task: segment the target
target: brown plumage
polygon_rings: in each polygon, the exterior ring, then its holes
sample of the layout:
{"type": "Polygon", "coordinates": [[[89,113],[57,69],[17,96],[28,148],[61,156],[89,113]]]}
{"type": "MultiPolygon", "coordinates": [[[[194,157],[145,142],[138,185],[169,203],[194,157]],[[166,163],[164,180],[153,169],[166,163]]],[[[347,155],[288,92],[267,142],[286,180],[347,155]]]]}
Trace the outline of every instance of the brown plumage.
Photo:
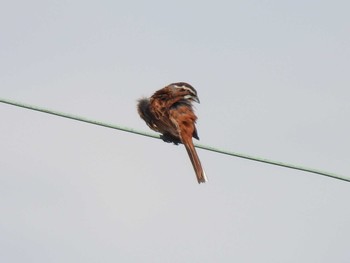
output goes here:
{"type": "Polygon", "coordinates": [[[192,137],[199,139],[195,125],[197,118],[192,107],[192,102],[199,102],[196,90],[189,84],[184,82],[179,82],[177,83],[173,83],[157,91],[149,98],[143,98],[139,100],[137,106],[139,115],[151,129],[162,134],[162,139],[167,142],[171,142],[175,144],[183,143],[187,151],[196,174],[198,183],[203,183],[207,181],[207,179],[196,151],[192,139],[192,137]]]}

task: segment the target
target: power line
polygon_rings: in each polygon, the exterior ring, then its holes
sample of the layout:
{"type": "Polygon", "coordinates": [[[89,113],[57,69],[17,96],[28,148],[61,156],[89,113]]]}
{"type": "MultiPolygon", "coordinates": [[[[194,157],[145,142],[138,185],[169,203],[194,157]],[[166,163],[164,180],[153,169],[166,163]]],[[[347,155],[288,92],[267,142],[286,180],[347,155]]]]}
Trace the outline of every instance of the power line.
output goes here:
{"type": "MultiPolygon", "coordinates": [[[[160,136],[155,134],[136,130],[131,128],[121,126],[98,121],[79,116],[56,111],[35,106],[1,98],[0,97],[0,102],[11,105],[28,109],[45,113],[62,117],[79,121],[92,124],[123,131],[153,138],[160,139],[160,136]]],[[[321,175],[333,178],[350,182],[350,178],[332,173],[311,168],[271,160],[239,153],[232,152],[196,143],[195,147],[214,152],[228,155],[246,159],[269,164],[275,165],[288,168],[307,172],[321,175]]]]}

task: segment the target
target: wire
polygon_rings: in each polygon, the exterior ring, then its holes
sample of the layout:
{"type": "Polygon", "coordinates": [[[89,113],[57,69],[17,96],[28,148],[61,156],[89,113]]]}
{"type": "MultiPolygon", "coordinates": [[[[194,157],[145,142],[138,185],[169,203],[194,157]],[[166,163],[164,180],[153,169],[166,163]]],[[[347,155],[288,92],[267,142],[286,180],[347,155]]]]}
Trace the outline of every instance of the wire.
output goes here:
{"type": "MultiPolygon", "coordinates": [[[[84,117],[74,115],[52,110],[39,107],[27,104],[21,103],[6,99],[0,98],[0,102],[11,105],[28,109],[45,113],[62,117],[79,121],[92,124],[123,131],[157,139],[161,139],[160,136],[153,133],[151,133],[140,131],[130,128],[89,119],[84,117]]],[[[350,182],[350,178],[333,173],[319,170],[311,168],[286,163],[248,155],[239,153],[232,152],[196,143],[195,147],[214,152],[228,155],[246,159],[288,168],[302,171],[321,175],[333,178],[350,182]]]]}

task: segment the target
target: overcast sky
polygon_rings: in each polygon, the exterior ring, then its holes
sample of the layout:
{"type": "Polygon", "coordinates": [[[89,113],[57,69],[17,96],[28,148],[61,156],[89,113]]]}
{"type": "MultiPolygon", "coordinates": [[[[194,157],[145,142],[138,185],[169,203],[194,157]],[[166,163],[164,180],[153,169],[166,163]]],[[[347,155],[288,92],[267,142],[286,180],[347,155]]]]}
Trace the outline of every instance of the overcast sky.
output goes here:
{"type": "MultiPolygon", "coordinates": [[[[0,97],[146,131],[147,127],[136,113],[136,101],[173,82],[186,81],[197,89],[201,103],[195,106],[199,118],[197,127],[201,143],[233,151],[328,171],[350,177],[349,149],[350,81],[350,2],[305,0],[283,1],[80,1],[19,1],[2,1],[0,5],[0,97]]],[[[209,179],[209,183],[198,185],[184,147],[167,144],[159,140],[79,122],[0,103],[0,232],[1,262],[261,262],[348,263],[350,256],[350,183],[322,176],[218,154],[199,149],[198,153],[209,179]]]]}

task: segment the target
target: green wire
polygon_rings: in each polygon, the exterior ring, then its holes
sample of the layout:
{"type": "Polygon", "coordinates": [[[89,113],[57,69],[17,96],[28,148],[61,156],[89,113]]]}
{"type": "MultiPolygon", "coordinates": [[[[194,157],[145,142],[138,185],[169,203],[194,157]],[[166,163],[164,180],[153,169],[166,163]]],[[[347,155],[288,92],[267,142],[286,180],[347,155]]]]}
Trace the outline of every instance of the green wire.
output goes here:
{"type": "MultiPolygon", "coordinates": [[[[160,139],[160,136],[155,134],[136,130],[130,128],[98,121],[89,119],[84,117],[74,115],[60,112],[39,107],[9,100],[0,98],[0,102],[11,105],[28,109],[41,112],[58,116],[83,122],[101,126],[114,129],[149,137],[153,138],[160,139]]],[[[200,144],[195,144],[195,147],[210,151],[237,157],[255,161],[288,168],[307,172],[321,175],[333,178],[350,182],[350,178],[332,173],[310,168],[281,162],[270,160],[263,158],[248,155],[244,154],[227,151],[220,149],[200,144]]]]}

